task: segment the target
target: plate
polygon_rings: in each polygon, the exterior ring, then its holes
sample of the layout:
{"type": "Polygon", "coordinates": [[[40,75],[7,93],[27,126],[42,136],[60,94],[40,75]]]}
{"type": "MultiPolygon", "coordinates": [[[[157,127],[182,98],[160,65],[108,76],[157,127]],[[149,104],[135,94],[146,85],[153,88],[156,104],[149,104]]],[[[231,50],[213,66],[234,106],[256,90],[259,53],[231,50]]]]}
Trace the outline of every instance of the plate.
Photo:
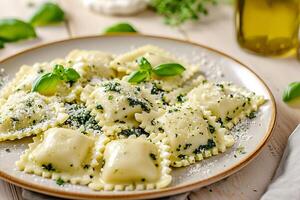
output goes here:
{"type": "Polygon", "coordinates": [[[30,190],[50,195],[75,199],[139,199],[154,198],[172,195],[196,189],[218,181],[236,172],[250,162],[253,158],[257,156],[270,137],[274,126],[276,115],[276,109],[273,96],[264,82],[251,70],[246,66],[237,60],[223,53],[205,46],[184,41],[159,37],[131,34],[116,35],[94,36],[77,38],[55,42],[30,49],[8,58],[0,62],[0,68],[4,68],[7,74],[12,77],[22,64],[30,64],[37,62],[49,61],[56,58],[63,57],[70,51],[74,49],[100,50],[118,54],[125,52],[133,48],[148,44],[152,44],[164,48],[179,57],[183,57],[192,63],[198,63],[209,79],[222,80],[230,81],[236,84],[243,86],[256,93],[264,96],[267,101],[260,109],[256,117],[252,120],[247,119],[232,131],[235,136],[237,141],[233,148],[224,153],[214,157],[197,163],[185,168],[174,169],[172,173],[173,181],[169,187],[162,189],[147,191],[114,192],[106,191],[94,191],[85,186],[77,186],[66,184],[63,186],[58,186],[55,181],[17,171],[14,163],[18,160],[21,153],[27,148],[27,144],[31,142],[31,138],[27,138],[17,141],[0,142],[0,177],[7,181],[30,190]]]}

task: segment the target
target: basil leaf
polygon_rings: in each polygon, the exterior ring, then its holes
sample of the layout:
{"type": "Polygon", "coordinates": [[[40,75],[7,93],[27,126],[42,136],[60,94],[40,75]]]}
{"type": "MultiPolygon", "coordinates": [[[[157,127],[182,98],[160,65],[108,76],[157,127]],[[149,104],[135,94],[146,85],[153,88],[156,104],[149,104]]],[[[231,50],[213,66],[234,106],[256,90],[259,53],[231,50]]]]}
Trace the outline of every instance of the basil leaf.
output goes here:
{"type": "Polygon", "coordinates": [[[161,76],[171,76],[180,75],[184,70],[185,72],[185,68],[181,65],[177,63],[168,63],[166,64],[162,64],[157,66],[152,70],[156,75],[161,76]]]}
{"type": "Polygon", "coordinates": [[[53,70],[53,74],[56,74],[62,81],[64,78],[65,72],[65,68],[61,65],[57,64],[57,66],[56,64],[53,70]]]}
{"type": "Polygon", "coordinates": [[[141,58],[137,60],[137,62],[139,66],[142,71],[148,71],[146,72],[151,73],[152,67],[148,60],[144,57],[141,57],[141,58]]]}
{"type": "Polygon", "coordinates": [[[0,49],[4,48],[4,43],[1,39],[0,42],[0,49]]]}
{"type": "Polygon", "coordinates": [[[49,3],[44,3],[36,12],[32,17],[31,16],[30,23],[34,26],[43,26],[47,25],[64,21],[65,15],[63,10],[56,4],[48,2],[49,3]]]}
{"type": "Polygon", "coordinates": [[[65,71],[66,80],[69,81],[73,81],[73,82],[77,81],[80,77],[79,73],[74,69],[72,68],[67,68],[65,71]]]}
{"type": "Polygon", "coordinates": [[[137,32],[137,30],[131,25],[127,23],[120,23],[113,25],[105,29],[104,33],[113,33],[128,32],[137,32]]]}
{"type": "Polygon", "coordinates": [[[132,72],[129,76],[128,78],[128,82],[133,83],[139,83],[145,80],[149,77],[149,73],[145,71],[134,71],[136,72],[132,72]]]}
{"type": "Polygon", "coordinates": [[[300,97],[300,82],[292,82],[294,83],[290,83],[286,89],[284,91],[283,96],[282,98],[284,102],[286,102],[290,101],[295,98],[300,97]]]}
{"type": "Polygon", "coordinates": [[[29,24],[23,21],[16,19],[4,19],[0,20],[0,40],[2,40],[4,42],[12,42],[24,39],[35,38],[37,37],[36,33],[33,27],[29,24]]]}
{"type": "Polygon", "coordinates": [[[36,80],[33,85],[32,90],[34,92],[38,92],[43,95],[48,96],[54,95],[57,90],[57,86],[58,86],[60,79],[56,74],[50,73],[48,73],[41,76],[37,79],[36,80]]]}

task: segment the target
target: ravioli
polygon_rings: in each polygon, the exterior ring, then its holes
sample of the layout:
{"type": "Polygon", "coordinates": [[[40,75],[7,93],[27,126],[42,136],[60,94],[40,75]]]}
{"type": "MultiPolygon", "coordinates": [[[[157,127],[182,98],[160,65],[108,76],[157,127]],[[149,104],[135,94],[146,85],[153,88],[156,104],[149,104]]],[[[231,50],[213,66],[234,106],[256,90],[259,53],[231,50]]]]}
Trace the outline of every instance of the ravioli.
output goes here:
{"type": "MultiPolygon", "coordinates": [[[[144,115],[138,115],[137,117],[142,123],[142,127],[146,128],[146,130],[156,133],[160,139],[159,135],[164,134],[168,138],[170,147],[172,166],[177,167],[185,166],[191,164],[197,160],[201,160],[204,157],[209,157],[218,154],[219,151],[224,152],[226,148],[232,146],[234,142],[233,136],[225,135],[226,129],[220,127],[220,124],[216,123],[213,117],[209,116],[210,113],[206,112],[204,114],[202,110],[198,108],[193,108],[186,104],[181,105],[183,106],[177,106],[169,107],[165,113],[160,115],[158,114],[151,120],[151,124],[143,124],[144,115]]],[[[145,121],[148,121],[147,117],[145,121]]]]}
{"type": "Polygon", "coordinates": [[[60,178],[65,181],[69,181],[74,184],[78,183],[81,184],[87,184],[90,182],[93,171],[90,165],[92,158],[92,150],[94,146],[95,139],[83,134],[78,131],[64,128],[51,128],[41,135],[34,138],[34,143],[30,144],[30,148],[22,155],[20,160],[16,163],[19,169],[29,173],[34,173],[34,174],[49,178],[56,179],[60,178]]]}
{"type": "Polygon", "coordinates": [[[104,165],[99,176],[95,178],[93,182],[89,186],[97,190],[101,189],[108,190],[129,190],[152,189],[166,187],[171,181],[170,170],[168,164],[168,154],[164,149],[164,144],[155,144],[141,137],[137,138],[133,137],[126,139],[118,139],[107,143],[103,155],[104,165]],[[161,151],[166,153],[159,152],[161,151]]]}
{"type": "Polygon", "coordinates": [[[90,51],[84,50],[73,50],[73,51],[69,53],[66,59],[68,62],[72,63],[73,68],[84,78],[88,80],[94,77],[112,78],[116,75],[115,71],[108,66],[111,61],[112,61],[113,57],[111,54],[99,51],[89,50],[90,51]]]}
{"type": "Polygon", "coordinates": [[[87,185],[94,190],[114,191],[151,190],[165,188],[172,183],[171,167],[184,167],[206,158],[222,153],[233,146],[235,141],[230,129],[246,117],[253,117],[253,113],[265,102],[264,98],[246,89],[227,82],[215,82],[207,80],[197,63],[189,63],[182,59],[157,46],[145,45],[132,50],[124,54],[119,55],[93,50],[75,50],[71,52],[63,59],[56,59],[50,62],[37,63],[32,66],[23,65],[16,76],[0,90],[0,141],[20,139],[27,136],[34,136],[33,141],[25,151],[16,164],[19,170],[55,180],[59,183],[64,182],[75,184],[87,185]],[[66,82],[68,74],[61,78],[65,81],[58,81],[57,92],[52,96],[44,96],[32,91],[33,84],[37,78],[44,74],[52,72],[56,64],[62,65],[66,68],[72,68],[81,75],[75,82],[66,82]],[[161,64],[176,63],[180,64],[186,69],[181,74],[172,76],[158,76],[151,72],[149,77],[139,77],[142,82],[136,83],[128,83],[129,74],[137,70],[146,70],[139,66],[138,60],[143,57],[148,60],[153,68],[161,64]]]}
{"type": "Polygon", "coordinates": [[[217,83],[207,82],[200,85],[189,92],[187,96],[188,100],[191,105],[200,106],[204,106],[207,110],[211,111],[213,115],[217,117],[218,122],[225,127],[231,128],[242,119],[247,115],[254,111],[257,111],[259,105],[264,103],[263,97],[255,95],[256,94],[245,89],[236,86],[230,83],[217,83]]]}
{"type": "Polygon", "coordinates": [[[143,111],[148,112],[152,109],[156,109],[152,97],[148,93],[137,86],[132,85],[128,82],[116,80],[112,80],[110,81],[105,81],[93,91],[90,97],[89,96],[90,101],[87,101],[88,108],[92,110],[92,114],[96,114],[96,119],[103,128],[102,130],[109,135],[122,130],[134,127],[138,125],[134,117],[134,113],[140,113],[143,111]]]}
{"type": "Polygon", "coordinates": [[[8,140],[19,139],[28,136],[37,134],[51,127],[55,126],[64,122],[68,117],[64,110],[62,104],[57,102],[57,99],[53,98],[48,98],[38,94],[39,93],[26,93],[21,91],[11,95],[4,104],[0,107],[0,140],[8,140]]]}
{"type": "Polygon", "coordinates": [[[139,58],[143,57],[147,59],[153,67],[161,64],[172,63],[179,63],[184,66],[190,68],[181,75],[170,77],[163,77],[153,76],[153,78],[157,80],[157,84],[163,89],[167,91],[170,91],[182,85],[186,81],[194,75],[195,73],[200,71],[199,67],[195,65],[189,66],[183,61],[176,58],[168,52],[158,47],[150,45],[146,45],[136,49],[130,52],[115,58],[110,64],[111,68],[117,70],[121,76],[131,73],[139,68],[137,61],[139,58]]]}

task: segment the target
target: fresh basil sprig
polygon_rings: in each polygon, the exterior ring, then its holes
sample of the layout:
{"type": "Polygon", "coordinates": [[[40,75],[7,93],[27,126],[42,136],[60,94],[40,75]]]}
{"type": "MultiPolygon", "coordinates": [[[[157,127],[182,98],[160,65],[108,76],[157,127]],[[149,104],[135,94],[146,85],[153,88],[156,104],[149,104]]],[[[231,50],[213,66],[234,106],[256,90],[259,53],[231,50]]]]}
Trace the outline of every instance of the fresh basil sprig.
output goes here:
{"type": "Polygon", "coordinates": [[[66,82],[76,82],[80,77],[80,76],[77,71],[72,68],[65,68],[61,65],[56,65],[51,73],[47,73],[37,78],[35,82],[33,84],[32,90],[33,92],[37,92],[43,95],[48,96],[54,95],[56,93],[58,85],[63,81],[66,82]]]}
{"type": "Polygon", "coordinates": [[[298,97],[300,97],[300,82],[294,82],[290,83],[284,91],[283,94],[282,98],[284,102],[288,102],[298,97]]]}
{"type": "Polygon", "coordinates": [[[184,71],[185,71],[185,68],[181,65],[177,63],[169,63],[167,64],[162,64],[157,66],[152,70],[156,75],[161,76],[174,76],[180,74],[184,71]]]}
{"type": "Polygon", "coordinates": [[[137,62],[139,66],[139,70],[135,71],[130,74],[128,78],[128,82],[133,83],[139,83],[143,81],[148,80],[150,79],[152,74],[154,74],[158,76],[173,76],[180,75],[185,69],[183,66],[177,63],[167,63],[158,65],[153,68],[150,63],[146,58],[142,57],[141,58],[137,60],[137,62]]]}
{"type": "Polygon", "coordinates": [[[35,38],[37,37],[36,33],[34,29],[30,24],[25,22],[18,19],[15,19],[11,18],[9,19],[1,19],[0,22],[0,41],[1,39],[2,43],[7,42],[12,42],[24,39],[35,38]]]}
{"type": "Polygon", "coordinates": [[[128,23],[118,23],[113,25],[109,27],[107,27],[104,31],[104,33],[108,34],[111,33],[118,33],[123,32],[123,33],[125,32],[130,33],[134,33],[138,32],[133,26],[128,23]]]}
{"type": "Polygon", "coordinates": [[[65,17],[64,11],[56,4],[54,3],[49,2],[42,4],[32,17],[31,16],[30,23],[34,26],[43,26],[51,24],[58,23],[64,21],[65,17]]]}

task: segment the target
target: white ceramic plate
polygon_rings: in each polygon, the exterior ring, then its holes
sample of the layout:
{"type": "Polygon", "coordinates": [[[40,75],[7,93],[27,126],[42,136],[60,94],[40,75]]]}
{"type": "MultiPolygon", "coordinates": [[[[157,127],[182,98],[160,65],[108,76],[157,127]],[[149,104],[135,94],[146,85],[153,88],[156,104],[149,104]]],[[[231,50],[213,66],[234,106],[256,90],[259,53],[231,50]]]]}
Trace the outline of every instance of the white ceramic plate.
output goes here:
{"type": "Polygon", "coordinates": [[[218,51],[200,45],[172,39],[157,37],[138,35],[112,35],[108,36],[96,36],[79,38],[61,41],[37,47],[23,52],[13,56],[0,62],[0,68],[4,68],[8,74],[12,77],[22,64],[32,64],[36,62],[49,61],[54,58],[63,57],[70,51],[74,49],[79,49],[100,50],[119,54],[127,51],[134,47],[150,44],[156,45],[166,49],[179,57],[184,57],[191,62],[200,63],[202,70],[206,73],[208,77],[213,79],[231,81],[236,84],[243,86],[256,93],[264,96],[267,101],[260,109],[257,117],[253,120],[244,121],[234,132],[238,141],[233,148],[227,152],[185,168],[176,169],[172,171],[173,179],[172,184],[168,187],[164,189],[149,191],[113,192],[94,191],[84,186],[77,186],[66,184],[62,187],[55,184],[55,181],[17,171],[14,163],[18,160],[21,153],[27,148],[27,144],[31,141],[31,137],[16,141],[0,142],[0,177],[5,180],[28,189],[39,192],[56,196],[67,197],[74,199],[126,199],[151,198],[177,194],[188,191],[210,184],[226,177],[240,169],[256,156],[261,150],[270,136],[275,122],[276,114],[274,99],[270,91],[261,79],[252,71],[247,67],[238,61],[218,51]],[[236,149],[242,145],[245,152],[239,153],[236,149]],[[10,148],[10,153],[5,150],[10,148]]]}

